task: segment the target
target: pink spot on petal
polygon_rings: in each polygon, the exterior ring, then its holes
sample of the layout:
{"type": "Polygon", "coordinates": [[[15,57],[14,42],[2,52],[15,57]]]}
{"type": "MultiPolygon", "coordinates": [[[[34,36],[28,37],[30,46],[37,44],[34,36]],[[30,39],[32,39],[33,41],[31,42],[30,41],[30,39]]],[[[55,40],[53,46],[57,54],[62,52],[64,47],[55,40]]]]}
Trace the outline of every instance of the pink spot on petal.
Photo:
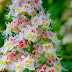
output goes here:
{"type": "Polygon", "coordinates": [[[51,61],[48,62],[51,63],[51,61]]]}
{"type": "Polygon", "coordinates": [[[45,67],[42,69],[46,70],[46,67],[45,67]]]}
{"type": "Polygon", "coordinates": [[[35,62],[33,61],[32,61],[33,63],[35,62]]]}
{"type": "Polygon", "coordinates": [[[35,11],[38,11],[36,10],[38,9],[34,8],[35,11]]]}
{"type": "Polygon", "coordinates": [[[40,67],[39,69],[41,69],[40,67]]]}
{"type": "Polygon", "coordinates": [[[16,40],[15,38],[14,40],[16,40]]]}
{"type": "Polygon", "coordinates": [[[49,33],[49,34],[52,38],[53,34],[53,33],[49,33]]]}
{"type": "Polygon", "coordinates": [[[23,45],[25,44],[21,44],[21,47],[25,46],[23,45]]]}
{"type": "Polygon", "coordinates": [[[22,41],[18,42],[21,44],[24,42],[22,41]]]}
{"type": "Polygon", "coordinates": [[[53,59],[51,60],[54,62],[57,60],[53,59]]]}
{"type": "Polygon", "coordinates": [[[28,28],[27,26],[26,30],[30,29],[28,28]]]}
{"type": "Polygon", "coordinates": [[[39,0],[38,0],[33,1],[37,4],[39,0]]]}
{"type": "Polygon", "coordinates": [[[23,60],[21,57],[20,61],[22,62],[23,60]]]}
{"type": "Polygon", "coordinates": [[[42,51],[42,48],[41,49],[42,51]]]}
{"type": "Polygon", "coordinates": [[[6,59],[7,61],[8,59],[8,55],[6,59]]]}
{"type": "Polygon", "coordinates": [[[33,31],[32,29],[31,32],[35,33],[34,29],[33,31]]]}
{"type": "Polygon", "coordinates": [[[16,21],[13,22],[16,23],[16,21]]]}
{"type": "Polygon", "coordinates": [[[13,41],[13,39],[10,39],[10,41],[13,41]]]}
{"type": "Polygon", "coordinates": [[[23,7],[23,5],[20,5],[20,7],[23,7]]]}
{"type": "Polygon", "coordinates": [[[43,16],[42,19],[44,20],[43,16]]]}
{"type": "Polygon", "coordinates": [[[15,59],[12,58],[11,60],[13,61],[15,59]]]}

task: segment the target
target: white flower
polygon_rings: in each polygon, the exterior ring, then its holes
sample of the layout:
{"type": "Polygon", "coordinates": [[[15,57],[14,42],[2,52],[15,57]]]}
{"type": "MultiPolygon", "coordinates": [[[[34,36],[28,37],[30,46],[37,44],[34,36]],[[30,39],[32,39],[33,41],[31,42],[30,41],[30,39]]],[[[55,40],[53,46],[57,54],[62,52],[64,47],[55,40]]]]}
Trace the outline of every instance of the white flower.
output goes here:
{"type": "Polygon", "coordinates": [[[13,49],[13,45],[11,41],[6,41],[3,47],[2,48],[1,52],[5,53],[9,53],[7,52],[13,49]]]}
{"type": "Polygon", "coordinates": [[[6,65],[6,69],[10,72],[10,71],[14,71],[15,68],[14,67],[12,63],[10,63],[6,65]]]}
{"type": "Polygon", "coordinates": [[[34,60],[29,56],[26,57],[22,56],[21,55],[22,61],[18,62],[15,63],[15,71],[17,72],[21,72],[27,68],[30,70],[35,70],[34,64],[34,60]]]}
{"type": "Polygon", "coordinates": [[[53,53],[49,51],[46,51],[45,53],[45,57],[50,58],[52,57],[53,53]]]}
{"type": "Polygon", "coordinates": [[[11,27],[14,28],[17,24],[17,19],[15,18],[13,18],[13,21],[11,23],[11,27]]]}
{"type": "Polygon", "coordinates": [[[0,71],[3,69],[5,69],[7,64],[11,63],[10,62],[8,59],[7,55],[4,56],[4,54],[0,59],[0,71]]]}
{"type": "Polygon", "coordinates": [[[33,42],[37,39],[38,34],[37,30],[33,27],[27,27],[22,29],[21,30],[21,34],[20,32],[21,39],[24,38],[30,41],[34,41],[33,42]]]}
{"type": "Polygon", "coordinates": [[[39,1],[34,0],[36,1],[32,0],[34,1],[30,0],[21,0],[23,1],[17,0],[19,1],[16,0],[15,1],[11,1],[13,2],[12,5],[9,6],[10,12],[9,13],[9,17],[11,15],[16,17],[20,14],[22,13],[26,13],[26,11],[29,15],[34,16],[32,15],[36,14],[36,12],[40,7],[41,9],[42,0],[37,0],[39,1]]]}
{"type": "Polygon", "coordinates": [[[32,25],[38,27],[38,25],[42,25],[42,22],[39,17],[36,16],[31,19],[32,25]]]}
{"type": "Polygon", "coordinates": [[[26,68],[28,68],[30,70],[35,70],[34,64],[34,60],[29,56],[25,58],[22,65],[26,68]]]}
{"type": "Polygon", "coordinates": [[[17,62],[15,65],[15,71],[18,72],[22,72],[23,70],[20,62],[17,62]]]}
{"type": "Polygon", "coordinates": [[[54,64],[55,72],[61,72],[62,71],[62,67],[60,65],[54,64]]]}
{"type": "Polygon", "coordinates": [[[10,40],[6,40],[4,45],[1,50],[1,52],[5,53],[5,54],[12,50],[14,46],[15,47],[17,45],[19,45],[19,37],[18,39],[16,35],[15,37],[10,36],[9,39],[10,40]]]}
{"type": "Polygon", "coordinates": [[[50,21],[46,21],[43,25],[43,27],[49,29],[50,21]]]}
{"type": "Polygon", "coordinates": [[[15,31],[13,30],[17,31],[19,28],[19,31],[22,27],[23,29],[25,25],[26,27],[28,22],[29,21],[27,17],[23,15],[19,15],[17,18],[13,18],[13,22],[11,22],[12,31],[15,31]]]}
{"type": "Polygon", "coordinates": [[[61,41],[59,39],[58,41],[57,34],[49,31],[48,34],[48,38],[52,40],[54,44],[55,43],[56,45],[60,45],[61,41]]]}
{"type": "MultiPolygon", "coordinates": [[[[41,68],[37,69],[36,72],[46,72],[46,71],[48,67],[44,64],[41,68]]],[[[47,72],[48,72],[48,71],[47,70],[47,72]]]]}
{"type": "Polygon", "coordinates": [[[43,24],[44,20],[43,16],[41,15],[37,16],[39,15],[36,16],[31,19],[31,21],[33,26],[38,27],[38,26],[43,24]]]}
{"type": "Polygon", "coordinates": [[[12,35],[11,31],[11,27],[9,22],[8,24],[5,25],[7,26],[6,30],[3,31],[3,35],[6,37],[8,37],[8,33],[10,35],[12,35]]]}
{"type": "Polygon", "coordinates": [[[15,10],[15,16],[18,16],[20,12],[20,8],[17,4],[15,10]]]}
{"type": "Polygon", "coordinates": [[[49,51],[54,52],[55,50],[52,44],[53,43],[46,43],[48,44],[43,44],[43,51],[46,51],[44,52],[49,51]]]}
{"type": "Polygon", "coordinates": [[[5,70],[5,66],[0,64],[0,70],[1,72],[4,68],[5,70]]]}

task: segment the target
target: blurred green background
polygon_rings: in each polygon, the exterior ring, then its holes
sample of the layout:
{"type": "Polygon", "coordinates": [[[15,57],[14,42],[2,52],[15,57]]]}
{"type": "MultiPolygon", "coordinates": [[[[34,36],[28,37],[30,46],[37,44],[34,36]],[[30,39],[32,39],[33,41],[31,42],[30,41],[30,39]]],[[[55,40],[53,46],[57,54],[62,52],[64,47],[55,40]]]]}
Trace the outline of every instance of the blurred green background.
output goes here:
{"type": "MultiPolygon", "coordinates": [[[[72,10],[71,12],[72,6],[72,0],[43,0],[43,4],[42,4],[45,10],[45,12],[47,12],[51,13],[51,17],[50,15],[51,19],[52,19],[57,22],[54,24],[56,25],[54,25],[52,30],[53,32],[57,31],[58,34],[60,31],[61,27],[65,25],[69,20],[71,18],[72,20],[72,10]]],[[[65,68],[69,70],[67,71],[62,71],[65,72],[72,72],[72,42],[66,44],[65,45],[63,44],[60,51],[57,53],[60,54],[62,58],[63,58],[61,63],[64,68],[65,66],[65,68]]],[[[11,18],[7,19],[6,20],[5,15],[9,12],[4,8],[7,8],[5,7],[11,3],[11,0],[0,0],[0,47],[2,47],[4,43],[4,40],[2,34],[1,36],[1,31],[3,31],[6,27],[5,22],[11,22],[12,21],[11,18]]],[[[66,31],[66,32],[62,34],[64,35],[60,35],[60,33],[58,36],[58,38],[62,40],[64,38],[65,34],[67,34],[68,31],[70,31],[68,32],[72,34],[71,30],[72,30],[72,29],[72,25],[70,26],[71,29],[67,30],[66,31]]],[[[72,24],[72,23],[72,21],[68,22],[70,23],[72,24]]]]}

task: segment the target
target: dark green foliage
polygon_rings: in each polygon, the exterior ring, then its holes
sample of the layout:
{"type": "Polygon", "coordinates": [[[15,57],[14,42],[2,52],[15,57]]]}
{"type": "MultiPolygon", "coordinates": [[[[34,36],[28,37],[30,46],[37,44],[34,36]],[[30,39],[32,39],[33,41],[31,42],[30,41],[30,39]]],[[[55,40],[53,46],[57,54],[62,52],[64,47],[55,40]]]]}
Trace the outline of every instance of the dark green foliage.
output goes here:
{"type": "Polygon", "coordinates": [[[63,47],[62,52],[63,50],[63,55],[61,56],[65,58],[62,60],[67,61],[72,61],[72,44],[67,44],[67,45],[63,47]]]}
{"type": "Polygon", "coordinates": [[[5,21],[4,14],[6,12],[6,10],[4,10],[4,12],[4,13],[3,13],[1,14],[0,19],[0,47],[2,47],[4,42],[3,37],[1,31],[2,31],[6,28],[5,21]]]}
{"type": "Polygon", "coordinates": [[[67,69],[69,71],[61,71],[64,72],[72,72],[72,62],[70,61],[64,61],[66,62],[61,62],[61,65],[67,69]]]}
{"type": "Polygon", "coordinates": [[[29,45],[30,49],[30,53],[32,53],[33,47],[33,42],[30,42],[29,45]]]}
{"type": "Polygon", "coordinates": [[[23,72],[32,72],[34,71],[30,71],[27,67],[24,71],[23,69],[23,72]]]}
{"type": "Polygon", "coordinates": [[[30,72],[28,71],[30,70],[27,69],[23,70],[23,72],[30,72]]]}
{"type": "Polygon", "coordinates": [[[16,50],[15,54],[18,55],[19,53],[20,52],[16,50]]]}
{"type": "Polygon", "coordinates": [[[15,32],[12,32],[12,33],[13,38],[16,34],[15,32]]]}
{"type": "Polygon", "coordinates": [[[66,0],[57,0],[49,9],[49,10],[51,14],[51,18],[54,19],[61,15],[61,14],[64,9],[66,0]]]}
{"type": "Polygon", "coordinates": [[[21,49],[27,52],[30,53],[29,48],[30,47],[26,48],[21,49]]]}

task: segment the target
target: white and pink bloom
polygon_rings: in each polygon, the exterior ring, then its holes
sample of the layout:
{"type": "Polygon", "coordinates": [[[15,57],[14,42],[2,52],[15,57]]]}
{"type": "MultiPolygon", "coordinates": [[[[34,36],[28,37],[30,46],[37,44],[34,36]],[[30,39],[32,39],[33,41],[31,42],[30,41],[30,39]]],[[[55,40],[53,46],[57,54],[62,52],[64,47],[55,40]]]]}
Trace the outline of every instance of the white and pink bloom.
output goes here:
{"type": "Polygon", "coordinates": [[[63,68],[61,67],[60,62],[60,58],[58,58],[56,52],[58,48],[59,50],[61,41],[57,39],[57,34],[50,31],[50,24],[51,26],[53,21],[50,19],[50,15],[49,13],[45,14],[42,7],[42,0],[12,0],[12,5],[9,6],[10,11],[8,15],[8,19],[11,15],[13,20],[11,23],[6,24],[6,30],[2,32],[5,37],[6,38],[3,46],[0,50],[0,71],[2,71],[4,69],[11,70],[15,70],[15,72],[21,72],[26,69],[30,70],[28,71],[44,72],[61,72],[63,68]],[[38,15],[37,10],[39,10],[39,14],[38,15]],[[2,54],[4,55],[1,55],[2,54]]]}

